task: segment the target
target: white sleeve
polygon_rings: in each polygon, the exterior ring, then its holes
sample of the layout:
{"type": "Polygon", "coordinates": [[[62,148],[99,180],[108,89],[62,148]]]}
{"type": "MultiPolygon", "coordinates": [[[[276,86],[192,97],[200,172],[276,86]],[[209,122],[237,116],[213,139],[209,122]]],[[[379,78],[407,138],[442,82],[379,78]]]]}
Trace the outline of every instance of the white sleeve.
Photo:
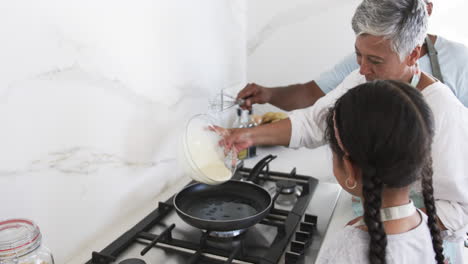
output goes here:
{"type": "Polygon", "coordinates": [[[458,241],[465,238],[468,230],[468,204],[456,203],[458,202],[443,200],[436,200],[435,202],[437,213],[437,215],[447,229],[444,235],[445,240],[458,241]]]}
{"type": "Polygon", "coordinates": [[[435,125],[435,133],[432,146],[433,168],[433,175],[434,197],[436,200],[437,215],[448,230],[447,234],[447,238],[451,240],[460,236],[465,237],[464,233],[468,227],[468,195],[467,191],[468,181],[468,164],[465,159],[468,155],[468,141],[465,139],[468,134],[468,109],[461,104],[446,85],[435,83],[428,91],[422,90],[426,100],[430,106],[434,115],[435,125]]]}
{"type": "Polygon", "coordinates": [[[325,118],[325,114],[328,112],[329,108],[333,106],[337,99],[341,97],[345,93],[359,83],[361,75],[356,71],[354,71],[336,88],[318,100],[317,100],[315,104],[307,108],[292,111],[289,115],[291,123],[291,138],[289,144],[289,148],[294,148],[305,147],[314,148],[325,144],[324,139],[324,132],[326,127],[325,118]]]}

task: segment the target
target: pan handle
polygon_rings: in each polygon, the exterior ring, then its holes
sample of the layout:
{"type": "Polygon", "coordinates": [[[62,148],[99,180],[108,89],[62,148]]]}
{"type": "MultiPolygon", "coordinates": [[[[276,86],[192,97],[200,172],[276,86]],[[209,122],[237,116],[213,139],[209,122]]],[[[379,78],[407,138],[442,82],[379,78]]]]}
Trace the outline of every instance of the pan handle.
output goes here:
{"type": "Polygon", "coordinates": [[[247,176],[247,181],[249,181],[254,182],[256,178],[260,173],[262,171],[264,167],[268,165],[268,163],[275,159],[278,156],[269,154],[269,155],[265,157],[256,164],[251,171],[248,177],[247,176]]]}

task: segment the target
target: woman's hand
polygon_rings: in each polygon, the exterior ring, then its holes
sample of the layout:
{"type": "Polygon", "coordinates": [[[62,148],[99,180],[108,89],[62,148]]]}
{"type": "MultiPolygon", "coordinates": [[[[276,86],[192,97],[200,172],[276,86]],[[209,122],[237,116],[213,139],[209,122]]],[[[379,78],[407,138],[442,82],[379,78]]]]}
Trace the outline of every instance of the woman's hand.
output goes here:
{"type": "Polygon", "coordinates": [[[358,222],[359,221],[364,217],[362,216],[360,216],[350,221],[345,225],[350,226],[351,226],[358,222]]]}
{"type": "Polygon", "coordinates": [[[272,95],[272,92],[270,88],[267,88],[263,86],[258,85],[254,83],[249,83],[238,93],[237,98],[238,99],[243,99],[246,101],[245,102],[241,107],[245,109],[251,109],[253,104],[260,104],[269,103],[271,99],[272,95]]]}

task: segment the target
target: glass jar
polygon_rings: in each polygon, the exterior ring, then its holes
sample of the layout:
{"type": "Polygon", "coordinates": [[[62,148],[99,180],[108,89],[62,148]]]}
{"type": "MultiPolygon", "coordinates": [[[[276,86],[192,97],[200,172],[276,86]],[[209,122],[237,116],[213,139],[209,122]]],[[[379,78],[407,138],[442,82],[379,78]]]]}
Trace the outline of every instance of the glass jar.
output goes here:
{"type": "Polygon", "coordinates": [[[0,264],[53,264],[54,262],[53,257],[49,249],[42,245],[42,236],[38,226],[32,221],[25,219],[11,219],[0,221],[0,264]]]}

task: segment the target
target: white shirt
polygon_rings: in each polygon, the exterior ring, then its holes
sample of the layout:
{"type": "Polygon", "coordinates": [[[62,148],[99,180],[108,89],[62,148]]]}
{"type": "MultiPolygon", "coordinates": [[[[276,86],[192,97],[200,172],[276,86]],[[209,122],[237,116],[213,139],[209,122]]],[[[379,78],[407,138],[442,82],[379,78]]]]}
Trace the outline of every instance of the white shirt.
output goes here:
{"type": "MultiPolygon", "coordinates": [[[[434,195],[439,218],[449,230],[448,236],[461,237],[468,227],[468,109],[463,106],[448,87],[439,81],[423,89],[422,93],[428,104],[432,109],[435,121],[435,134],[432,147],[433,167],[434,173],[433,177],[434,195]]],[[[292,131],[289,147],[296,148],[303,146],[313,148],[324,144],[324,132],[325,128],[324,115],[339,97],[355,86],[366,82],[365,77],[356,70],[346,77],[340,85],[325,96],[319,99],[313,106],[291,112],[289,117],[291,121],[292,131]]]]}
{"type": "MultiPolygon", "coordinates": [[[[407,232],[401,234],[387,235],[386,260],[388,264],[407,264],[426,263],[424,264],[436,263],[435,259],[435,255],[432,244],[430,231],[427,225],[427,215],[420,213],[423,219],[417,227],[407,232]]],[[[342,263],[357,264],[364,264],[369,263],[368,253],[369,251],[369,233],[353,226],[346,226],[344,229],[336,233],[334,237],[325,244],[322,248],[322,253],[315,263],[320,264],[342,263]]]]}

